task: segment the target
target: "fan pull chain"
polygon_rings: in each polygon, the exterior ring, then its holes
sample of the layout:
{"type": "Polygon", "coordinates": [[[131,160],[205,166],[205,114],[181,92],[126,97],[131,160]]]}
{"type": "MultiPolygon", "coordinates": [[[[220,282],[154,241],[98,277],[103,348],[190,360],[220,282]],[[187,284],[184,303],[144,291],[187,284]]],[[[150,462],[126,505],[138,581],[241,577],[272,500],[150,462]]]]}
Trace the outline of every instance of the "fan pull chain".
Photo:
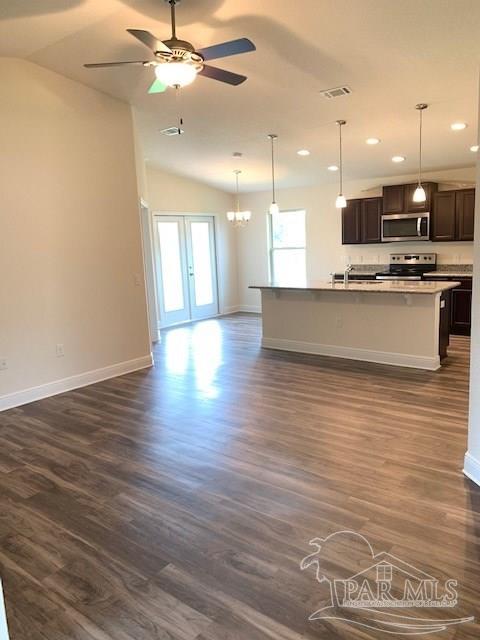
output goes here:
{"type": "Polygon", "coordinates": [[[180,103],[180,86],[176,84],[175,89],[175,95],[176,107],[178,119],[178,135],[181,135],[183,132],[182,128],[183,124],[183,118],[181,114],[180,103]]]}

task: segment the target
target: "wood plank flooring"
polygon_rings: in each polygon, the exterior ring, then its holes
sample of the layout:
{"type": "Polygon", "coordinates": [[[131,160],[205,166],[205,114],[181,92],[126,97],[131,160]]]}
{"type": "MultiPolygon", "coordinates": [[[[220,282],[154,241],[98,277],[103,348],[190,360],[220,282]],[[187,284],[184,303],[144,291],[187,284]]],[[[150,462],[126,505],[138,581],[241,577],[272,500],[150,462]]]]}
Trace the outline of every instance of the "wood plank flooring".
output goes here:
{"type": "MultiPolygon", "coordinates": [[[[308,540],[348,529],[365,535],[377,551],[387,551],[441,579],[458,579],[462,615],[480,616],[480,489],[461,475],[467,432],[468,338],[454,338],[446,366],[437,373],[260,350],[260,318],[240,314],[170,330],[155,351],[156,367],[0,413],[0,575],[3,580],[12,640],[272,640],[386,638],[391,634],[333,621],[311,622],[307,617],[320,606],[321,590],[313,570],[300,571],[300,560],[312,551],[308,540]]],[[[480,624],[455,626],[431,637],[470,640],[480,637],[480,624]]],[[[337,571],[355,574],[353,550],[347,546],[332,561],[337,571]]]]}

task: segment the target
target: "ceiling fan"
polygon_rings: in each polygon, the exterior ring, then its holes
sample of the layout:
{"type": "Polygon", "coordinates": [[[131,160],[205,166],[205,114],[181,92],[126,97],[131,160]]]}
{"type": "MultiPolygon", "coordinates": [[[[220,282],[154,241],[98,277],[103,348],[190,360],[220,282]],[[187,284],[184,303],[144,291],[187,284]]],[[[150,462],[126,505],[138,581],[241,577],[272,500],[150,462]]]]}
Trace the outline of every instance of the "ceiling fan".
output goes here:
{"type": "Polygon", "coordinates": [[[85,68],[102,68],[129,65],[141,65],[145,67],[154,67],[156,79],[149,89],[149,93],[162,93],[169,87],[178,88],[189,84],[199,75],[232,85],[238,85],[247,80],[246,76],[205,64],[205,61],[231,56],[256,50],[255,45],[247,38],[242,38],[230,41],[196,50],[192,44],[187,41],[178,39],[176,35],[176,22],[175,7],[181,0],[165,0],[171,6],[171,20],[172,34],[169,40],[161,41],[148,31],[135,29],[127,29],[127,31],[150,49],[153,53],[155,59],[149,60],[85,64],[85,68]]]}

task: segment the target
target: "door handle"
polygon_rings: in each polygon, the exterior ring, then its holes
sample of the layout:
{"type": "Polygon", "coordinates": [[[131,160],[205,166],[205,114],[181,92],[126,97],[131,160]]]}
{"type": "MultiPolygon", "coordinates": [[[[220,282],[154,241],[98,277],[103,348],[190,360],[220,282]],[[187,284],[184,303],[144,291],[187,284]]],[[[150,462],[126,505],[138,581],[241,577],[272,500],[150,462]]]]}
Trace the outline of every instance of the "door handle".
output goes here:
{"type": "Polygon", "coordinates": [[[421,228],[422,218],[420,217],[418,217],[417,222],[417,233],[418,237],[421,237],[421,228]]]}

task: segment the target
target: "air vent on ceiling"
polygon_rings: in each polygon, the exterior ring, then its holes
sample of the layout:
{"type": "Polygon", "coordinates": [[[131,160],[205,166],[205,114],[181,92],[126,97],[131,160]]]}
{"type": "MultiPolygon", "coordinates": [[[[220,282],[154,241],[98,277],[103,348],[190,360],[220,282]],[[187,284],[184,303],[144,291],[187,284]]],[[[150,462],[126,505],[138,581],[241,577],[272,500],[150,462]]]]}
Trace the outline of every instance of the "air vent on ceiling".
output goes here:
{"type": "Polygon", "coordinates": [[[180,135],[184,133],[184,130],[179,128],[180,127],[170,127],[159,131],[164,135],[169,136],[173,136],[180,135]]]}
{"type": "Polygon", "coordinates": [[[328,98],[328,99],[340,97],[341,96],[350,95],[352,91],[346,84],[342,86],[333,88],[326,90],[321,91],[324,97],[328,98]]]}

